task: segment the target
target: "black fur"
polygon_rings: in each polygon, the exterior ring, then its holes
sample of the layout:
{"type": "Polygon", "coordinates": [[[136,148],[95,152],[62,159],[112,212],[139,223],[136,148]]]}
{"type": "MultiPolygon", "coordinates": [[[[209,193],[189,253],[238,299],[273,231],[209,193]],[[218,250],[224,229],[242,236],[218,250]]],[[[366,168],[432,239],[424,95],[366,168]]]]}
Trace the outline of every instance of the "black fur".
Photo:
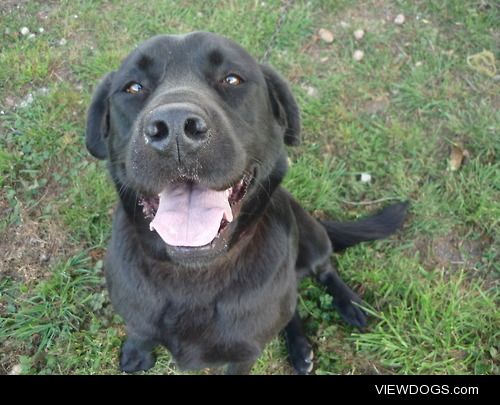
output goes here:
{"type": "Polygon", "coordinates": [[[407,201],[389,206],[385,208],[375,215],[353,222],[320,221],[325,228],[332,243],[334,251],[338,252],[361,242],[386,238],[400,228],[403,223],[406,216],[408,205],[407,201]]]}
{"type": "Polygon", "coordinates": [[[270,66],[260,65],[262,71],[265,77],[273,112],[275,117],[283,128],[284,132],[284,139],[286,144],[292,146],[296,146],[300,144],[300,116],[299,109],[287,82],[276,73],[270,66]]]}
{"type": "Polygon", "coordinates": [[[105,159],[108,153],[106,143],[106,138],[109,132],[109,102],[108,95],[110,91],[111,83],[113,77],[113,73],[109,73],[104,77],[94,93],[94,96],[88,112],[86,135],[86,147],[93,156],[99,159],[105,159]]]}
{"type": "Polygon", "coordinates": [[[117,71],[106,76],[97,88],[88,113],[86,143],[91,154],[100,159],[108,159],[108,167],[120,199],[114,218],[112,235],[105,262],[106,279],[113,306],[126,322],[128,336],[122,347],[119,367],[126,372],[145,370],[154,365],[153,348],[160,343],[168,348],[180,369],[195,369],[227,365],[227,373],[248,373],[267,343],[281,331],[285,333],[291,361],[297,373],[306,374],[312,370],[312,350],[303,330],[296,306],[298,281],[305,276],[315,276],[333,297],[333,304],[345,321],[362,329],[366,324],[366,316],[358,305],[362,301],[340,278],[330,262],[332,248],[340,250],[359,242],[388,236],[402,224],[406,206],[396,205],[371,218],[352,223],[325,222],[323,226],[306,212],[280,184],[287,170],[285,144],[294,145],[300,143],[300,117],[298,107],[287,83],[271,67],[260,65],[237,44],[214,34],[198,32],[183,36],[158,36],[143,43],[127,57],[117,71]],[[236,183],[244,175],[252,177],[236,217],[210,248],[186,248],[167,245],[149,226],[150,220],[144,216],[139,196],[151,197],[158,194],[171,182],[193,182],[215,190],[223,190],[236,183]],[[194,140],[181,132],[167,132],[161,144],[152,145],[145,133],[152,117],[173,109],[205,122],[208,130],[194,140]],[[228,85],[225,80],[228,74],[242,78],[237,86],[228,85]],[[141,91],[129,92],[130,83],[141,83],[141,91]]]}

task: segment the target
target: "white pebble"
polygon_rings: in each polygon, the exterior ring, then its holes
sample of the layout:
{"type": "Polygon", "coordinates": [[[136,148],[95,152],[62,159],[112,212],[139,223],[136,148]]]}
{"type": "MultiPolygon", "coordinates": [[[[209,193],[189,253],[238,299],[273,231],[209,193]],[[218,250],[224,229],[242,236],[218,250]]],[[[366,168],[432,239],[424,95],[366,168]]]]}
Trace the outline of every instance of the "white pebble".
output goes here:
{"type": "Polygon", "coordinates": [[[67,42],[68,41],[64,38],[62,38],[59,42],[60,47],[61,46],[64,46],[67,42]]]}
{"type": "Polygon", "coordinates": [[[22,367],[21,364],[15,364],[11,369],[8,374],[11,375],[20,375],[22,371],[22,367]]]}
{"type": "Polygon", "coordinates": [[[418,61],[415,63],[415,67],[419,67],[423,65],[423,62],[422,61],[418,61]]]}
{"type": "Polygon", "coordinates": [[[34,39],[36,35],[34,33],[30,33],[27,38],[30,39],[34,39]]]}
{"type": "Polygon", "coordinates": [[[361,61],[362,60],[364,56],[364,52],[360,50],[356,50],[353,54],[353,59],[357,61],[361,61]]]}
{"type": "Polygon", "coordinates": [[[368,183],[371,182],[372,177],[371,176],[369,173],[361,173],[360,178],[360,182],[364,183],[368,183]]]}
{"type": "Polygon", "coordinates": [[[332,43],[334,39],[333,33],[326,29],[322,28],[318,30],[318,34],[321,39],[325,42],[328,43],[332,43]]]}
{"type": "Polygon", "coordinates": [[[306,86],[305,89],[308,96],[313,97],[317,97],[318,95],[318,90],[315,88],[311,86],[306,86]]]}
{"type": "Polygon", "coordinates": [[[398,25],[402,25],[405,21],[405,16],[402,14],[398,14],[394,20],[394,23],[398,25]]]}
{"type": "Polygon", "coordinates": [[[29,33],[30,32],[28,27],[23,27],[20,29],[20,33],[24,36],[28,35],[29,33]]]}
{"type": "Polygon", "coordinates": [[[19,104],[18,106],[21,108],[25,108],[32,104],[34,102],[34,98],[32,93],[29,93],[19,104]]]}
{"type": "Polygon", "coordinates": [[[364,36],[364,30],[360,29],[358,29],[354,31],[354,36],[356,40],[361,40],[364,36]]]}
{"type": "Polygon", "coordinates": [[[39,33],[43,33],[44,31],[44,29],[45,28],[41,27],[38,29],[39,33]]]}
{"type": "Polygon", "coordinates": [[[48,262],[50,260],[50,256],[45,253],[42,253],[39,258],[40,261],[43,262],[48,262]]]}

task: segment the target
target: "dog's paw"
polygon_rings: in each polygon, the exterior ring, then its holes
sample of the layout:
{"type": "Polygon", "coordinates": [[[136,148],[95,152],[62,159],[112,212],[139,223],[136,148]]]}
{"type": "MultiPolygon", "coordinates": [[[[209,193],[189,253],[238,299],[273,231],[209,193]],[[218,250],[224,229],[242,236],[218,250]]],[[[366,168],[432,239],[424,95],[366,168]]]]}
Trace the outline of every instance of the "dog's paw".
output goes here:
{"type": "Polygon", "coordinates": [[[141,371],[145,371],[153,367],[156,361],[154,354],[150,351],[137,347],[134,343],[127,340],[123,345],[121,350],[120,361],[120,370],[127,373],[131,373],[141,371]]]}
{"type": "Polygon", "coordinates": [[[349,297],[351,298],[339,299],[341,300],[333,299],[333,305],[340,315],[343,320],[347,323],[358,328],[362,331],[366,328],[367,324],[367,316],[363,310],[356,304],[362,301],[357,297],[349,297]]]}
{"type": "Polygon", "coordinates": [[[313,362],[314,354],[312,348],[307,339],[303,338],[297,338],[292,342],[288,342],[288,349],[289,353],[290,361],[296,373],[300,375],[308,375],[312,371],[313,367],[313,362]]]}

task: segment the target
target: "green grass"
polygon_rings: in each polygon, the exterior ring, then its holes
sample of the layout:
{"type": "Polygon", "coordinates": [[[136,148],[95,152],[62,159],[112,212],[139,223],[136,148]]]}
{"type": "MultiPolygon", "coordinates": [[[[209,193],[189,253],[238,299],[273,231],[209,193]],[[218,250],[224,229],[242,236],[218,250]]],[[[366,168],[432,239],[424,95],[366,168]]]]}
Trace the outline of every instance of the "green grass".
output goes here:
{"type": "MultiPolygon", "coordinates": [[[[324,290],[308,279],[302,283],[299,307],[315,350],[315,374],[499,374],[498,262],[500,203],[499,81],[468,67],[466,57],[488,49],[498,58],[499,9],[494,1],[335,1],[294,1],[271,51],[268,61],[289,79],[301,107],[303,122],[303,144],[290,150],[291,167],[284,184],[309,211],[336,218],[357,218],[386,204],[370,202],[398,198],[411,200],[410,216],[402,232],[387,240],[358,246],[335,258],[343,278],[362,294],[371,317],[368,333],[361,334],[342,323],[324,290]],[[448,171],[450,147],[458,142],[466,148],[470,156],[457,172],[448,171]],[[314,37],[319,28],[331,29],[336,40],[330,45],[314,37]],[[373,181],[367,185],[358,181],[359,173],[371,173],[373,181]],[[404,13],[407,21],[400,27],[391,22],[398,13],[404,13]],[[351,35],[356,28],[364,28],[366,36],[359,42],[351,35]],[[356,63],[351,56],[356,48],[365,52],[364,60],[356,63]]],[[[123,322],[112,310],[103,282],[102,259],[110,233],[111,213],[117,197],[101,163],[89,157],[83,146],[85,115],[92,91],[101,76],[118,65],[126,54],[150,35],[205,30],[228,35],[260,59],[267,48],[280,14],[280,1],[159,1],[24,1],[19,9],[8,5],[0,7],[1,44],[0,61],[0,212],[0,253],[5,257],[0,267],[0,373],[10,372],[15,365],[25,374],[117,374],[117,359],[124,332],[123,322]],[[41,26],[45,31],[31,40],[18,34],[23,25],[36,33],[41,26]],[[15,107],[31,92],[35,100],[25,108],[15,107]]],[[[273,340],[252,371],[261,374],[290,373],[282,339],[273,340]]],[[[158,364],[148,373],[179,373],[165,350],[158,349],[158,364]]]]}

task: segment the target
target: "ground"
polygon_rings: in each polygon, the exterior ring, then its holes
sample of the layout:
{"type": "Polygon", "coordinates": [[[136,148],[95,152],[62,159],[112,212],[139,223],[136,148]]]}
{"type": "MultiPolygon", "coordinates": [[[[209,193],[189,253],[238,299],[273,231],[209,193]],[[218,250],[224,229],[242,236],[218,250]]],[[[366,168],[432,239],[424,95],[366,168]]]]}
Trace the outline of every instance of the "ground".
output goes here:
{"type": "MultiPolygon", "coordinates": [[[[0,187],[0,346],[0,373],[27,374],[117,374],[117,358],[124,331],[122,320],[112,311],[104,286],[102,263],[116,197],[102,163],[92,159],[84,149],[85,112],[99,77],[119,65],[121,59],[138,43],[154,34],[209,30],[229,36],[251,51],[259,60],[268,48],[268,61],[289,80],[300,105],[303,119],[303,145],[289,150],[291,166],[284,185],[316,216],[342,219],[358,218],[399,198],[411,201],[410,215],[403,229],[389,240],[360,245],[334,258],[344,279],[361,294],[370,315],[369,329],[362,334],[342,323],[324,290],[309,280],[301,285],[300,309],[316,353],[314,374],[499,374],[498,264],[500,201],[499,135],[500,73],[494,69],[498,55],[500,9],[495,1],[320,0],[283,2],[277,1],[99,1],[5,1],[0,6],[0,187]],[[331,32],[334,42],[325,42],[318,33],[320,28],[331,32]],[[365,52],[361,61],[352,59],[356,49],[365,52]],[[355,39],[353,32],[364,29],[363,39],[355,39]],[[397,14],[404,14],[404,24],[395,24],[397,14]],[[361,173],[370,174],[371,181],[361,181],[361,173]],[[469,57],[480,53],[483,63],[469,57]],[[31,33],[20,34],[25,26],[31,33]]],[[[290,374],[283,339],[276,338],[253,369],[256,374],[290,374]]],[[[164,349],[158,349],[159,363],[148,373],[171,374],[179,372],[164,349]]]]}

